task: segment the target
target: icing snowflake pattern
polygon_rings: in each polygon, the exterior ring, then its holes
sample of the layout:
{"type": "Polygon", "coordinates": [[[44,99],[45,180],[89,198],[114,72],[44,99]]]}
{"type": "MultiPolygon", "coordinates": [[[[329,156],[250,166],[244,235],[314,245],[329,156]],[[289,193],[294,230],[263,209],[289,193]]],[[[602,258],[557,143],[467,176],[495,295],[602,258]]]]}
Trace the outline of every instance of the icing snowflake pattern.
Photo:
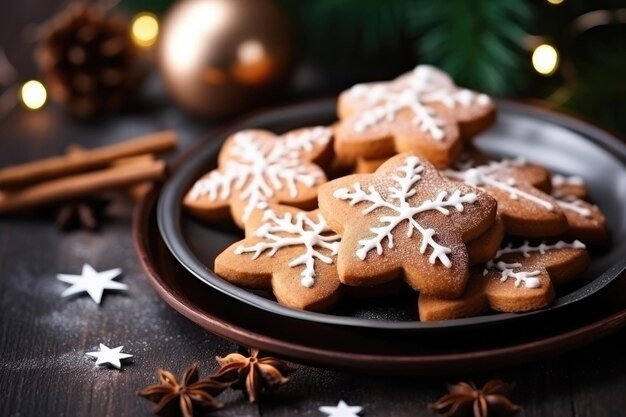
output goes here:
{"type": "Polygon", "coordinates": [[[524,258],[529,258],[532,252],[538,252],[543,255],[550,250],[556,250],[565,248],[584,249],[585,245],[576,239],[573,243],[568,243],[561,241],[551,245],[543,243],[536,246],[531,246],[527,240],[520,247],[514,247],[510,244],[503,248],[499,249],[494,258],[486,263],[483,275],[487,275],[490,270],[499,270],[501,274],[500,282],[505,282],[510,278],[515,279],[515,288],[519,287],[523,284],[527,288],[539,288],[541,284],[540,280],[536,277],[540,275],[541,271],[537,270],[531,271],[514,271],[524,266],[520,262],[508,263],[496,260],[506,254],[515,253],[521,253],[524,258]]]}
{"type": "Polygon", "coordinates": [[[592,213],[590,209],[589,209],[582,204],[584,204],[582,200],[574,198],[570,200],[555,198],[558,204],[562,209],[574,212],[583,217],[588,218],[592,217],[592,213]]]}
{"type": "Polygon", "coordinates": [[[252,253],[252,260],[256,259],[265,252],[267,256],[272,257],[282,248],[293,246],[303,246],[302,254],[291,260],[287,266],[292,268],[305,265],[300,275],[301,285],[307,288],[314,287],[316,274],[315,269],[316,260],[328,264],[334,264],[332,257],[336,256],[339,248],[340,235],[336,234],[330,229],[322,215],[318,214],[317,221],[309,217],[306,212],[298,212],[295,217],[291,213],[287,213],[283,216],[278,216],[273,210],[266,210],[263,215],[263,224],[256,230],[255,235],[264,240],[250,246],[238,245],[235,250],[236,254],[252,253]],[[322,253],[319,249],[325,249],[329,254],[322,253]]]}
{"type": "Polygon", "coordinates": [[[229,151],[231,159],[226,162],[225,169],[211,171],[208,176],[195,182],[190,194],[194,200],[205,197],[212,201],[229,199],[234,189],[240,191],[238,198],[246,201],[243,213],[243,222],[248,219],[253,210],[267,208],[267,202],[276,192],[286,187],[291,198],[296,198],[298,193],[297,185],[302,184],[310,188],[321,180],[319,172],[313,171],[301,162],[301,153],[313,151],[314,146],[327,144],[331,136],[331,130],[322,126],[304,131],[290,134],[276,140],[273,146],[268,146],[249,132],[243,131],[235,135],[233,145],[229,151]]]}
{"type": "Polygon", "coordinates": [[[474,166],[473,160],[468,160],[456,165],[457,169],[448,169],[440,170],[440,172],[445,178],[462,181],[469,185],[479,187],[488,185],[501,190],[507,193],[511,199],[516,200],[521,198],[543,207],[550,211],[554,211],[554,205],[550,202],[519,189],[516,181],[512,178],[504,181],[496,177],[497,173],[508,169],[522,167],[526,165],[526,161],[522,158],[504,159],[500,161],[491,161],[483,165],[474,166]]]}
{"type": "Polygon", "coordinates": [[[389,193],[388,200],[383,198],[378,190],[371,185],[367,190],[363,190],[359,182],[353,183],[353,190],[346,188],[336,189],[333,195],[336,199],[348,201],[351,206],[364,202],[371,203],[361,213],[368,214],[380,208],[386,208],[392,210],[396,214],[380,216],[379,220],[383,225],[370,229],[374,235],[366,239],[359,240],[359,247],[356,252],[357,258],[364,260],[369,252],[375,249],[378,255],[383,255],[383,247],[382,242],[386,237],[388,249],[394,246],[393,230],[404,221],[408,222],[407,237],[411,237],[416,229],[422,237],[419,253],[424,254],[429,247],[433,250],[428,260],[432,265],[438,260],[449,269],[452,265],[448,255],[452,249],[441,245],[435,241],[436,231],[430,228],[425,228],[416,221],[414,217],[421,213],[432,210],[438,211],[446,216],[450,214],[449,208],[453,208],[460,212],[464,209],[463,204],[474,203],[477,199],[477,195],[473,193],[462,194],[458,189],[449,197],[447,192],[442,191],[432,200],[426,200],[417,206],[412,206],[408,200],[416,194],[415,185],[420,181],[423,168],[416,156],[408,156],[392,178],[397,185],[388,189],[389,193]]]}
{"type": "Polygon", "coordinates": [[[569,185],[574,186],[585,186],[584,178],[577,176],[565,176],[558,174],[552,175],[552,184],[554,187],[567,186],[569,185]]]}
{"type": "Polygon", "coordinates": [[[487,95],[476,93],[470,90],[458,88],[446,74],[434,67],[426,65],[418,65],[411,74],[409,84],[400,91],[393,91],[388,84],[379,84],[372,86],[357,84],[350,91],[351,95],[373,107],[364,110],[356,120],[354,126],[355,131],[363,132],[383,121],[393,121],[401,110],[409,110],[413,115],[413,122],[423,131],[428,133],[436,140],[440,141],[444,139],[445,122],[438,117],[435,110],[431,105],[435,103],[442,104],[451,110],[459,106],[468,107],[474,104],[481,106],[487,106],[491,101],[487,95]]]}
{"type": "Polygon", "coordinates": [[[573,212],[583,217],[588,218],[592,217],[592,212],[589,208],[585,207],[585,203],[574,194],[565,194],[558,188],[571,186],[578,187],[585,187],[585,183],[583,178],[578,176],[565,176],[558,174],[552,176],[551,180],[553,187],[552,196],[561,208],[568,211],[573,212]]]}

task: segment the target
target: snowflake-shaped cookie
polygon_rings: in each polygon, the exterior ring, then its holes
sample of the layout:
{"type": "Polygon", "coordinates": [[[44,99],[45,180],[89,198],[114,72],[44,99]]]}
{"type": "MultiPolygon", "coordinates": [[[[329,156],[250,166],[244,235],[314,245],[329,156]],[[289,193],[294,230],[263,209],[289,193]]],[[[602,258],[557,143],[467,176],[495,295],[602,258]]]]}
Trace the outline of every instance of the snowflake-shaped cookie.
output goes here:
{"type": "Polygon", "coordinates": [[[542,190],[550,190],[550,174],[546,169],[528,163],[522,158],[496,160],[489,160],[475,150],[474,152],[462,155],[452,168],[440,170],[441,175],[452,180],[462,181],[469,185],[482,188],[498,201],[498,213],[502,218],[507,233],[520,236],[531,237],[542,237],[559,235],[567,231],[567,221],[565,215],[555,200],[542,190]]]}
{"type": "Polygon", "coordinates": [[[315,207],[318,186],[326,180],[325,174],[316,163],[327,157],[332,136],[330,128],[320,126],[295,130],[280,136],[276,136],[270,132],[259,130],[248,130],[239,132],[227,139],[220,152],[217,168],[196,181],[185,197],[184,204],[191,212],[199,217],[211,220],[226,218],[230,211],[235,222],[242,228],[255,210],[264,210],[270,203],[286,203],[303,208],[311,208],[315,207]]]}
{"type": "Polygon", "coordinates": [[[432,66],[419,65],[413,71],[388,82],[358,84],[340,95],[338,107],[340,121],[337,127],[335,148],[338,155],[354,159],[358,157],[369,159],[392,155],[397,152],[412,151],[419,152],[438,167],[448,166],[458,155],[461,149],[460,136],[469,137],[489,126],[495,120],[495,106],[488,96],[457,87],[448,75],[432,66]]]}
{"type": "Polygon", "coordinates": [[[582,178],[578,177],[564,177],[560,175],[554,175],[552,178],[552,196],[565,214],[568,222],[568,229],[564,236],[570,239],[578,239],[590,245],[601,245],[607,242],[608,236],[608,232],[606,223],[606,219],[599,207],[585,200],[588,195],[586,187],[582,178]]]}
{"type": "Polygon", "coordinates": [[[278,301],[291,307],[310,310],[326,310],[334,305],[339,296],[340,286],[336,266],[336,257],[341,236],[330,229],[324,217],[318,210],[307,212],[289,206],[271,205],[268,210],[255,212],[246,224],[246,236],[244,240],[235,243],[220,254],[215,261],[215,273],[237,285],[251,288],[272,289],[278,301]]]}
{"type": "Polygon", "coordinates": [[[486,194],[466,185],[441,178],[434,166],[416,155],[404,153],[391,158],[373,174],[352,175],[334,180],[320,187],[319,201],[320,209],[332,228],[343,234],[337,261],[340,279],[343,283],[356,286],[372,286],[389,281],[403,274],[407,282],[416,290],[444,297],[460,296],[467,280],[468,258],[465,243],[486,231],[494,221],[496,213],[496,202],[486,194]]]}
{"type": "Polygon", "coordinates": [[[468,286],[462,297],[455,300],[444,300],[439,298],[423,295],[419,296],[419,312],[421,321],[449,319],[479,315],[491,309],[504,312],[524,312],[542,308],[550,304],[554,298],[554,287],[567,283],[578,276],[588,267],[590,259],[583,243],[576,240],[572,242],[559,241],[553,244],[542,243],[534,246],[527,241],[518,246],[509,244],[501,248],[493,259],[486,263],[484,268],[473,268],[468,286]]]}

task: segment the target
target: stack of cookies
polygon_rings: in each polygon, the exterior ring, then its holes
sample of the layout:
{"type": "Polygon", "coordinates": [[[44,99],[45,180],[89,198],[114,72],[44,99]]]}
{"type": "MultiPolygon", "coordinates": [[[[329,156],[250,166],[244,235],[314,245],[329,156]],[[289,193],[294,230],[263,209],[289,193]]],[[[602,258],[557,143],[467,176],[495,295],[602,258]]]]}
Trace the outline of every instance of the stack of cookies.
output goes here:
{"type": "Polygon", "coordinates": [[[218,221],[231,217],[244,232],[244,238],[224,250],[215,260],[215,273],[242,288],[271,289],[279,303],[295,308],[317,311],[331,310],[346,293],[386,295],[392,290],[415,291],[420,321],[441,320],[479,315],[492,311],[521,312],[547,307],[555,298],[555,288],[577,278],[591,262],[586,245],[605,245],[607,238],[606,222],[599,208],[587,201],[588,195],[582,178],[551,175],[547,169],[519,158],[495,160],[482,153],[471,139],[491,126],[496,118],[496,106],[489,96],[455,86],[450,77],[436,68],[422,65],[392,81],[356,85],[338,96],[338,122],[332,126],[305,127],[279,136],[263,130],[245,130],[228,137],[219,154],[218,167],[197,180],[184,198],[185,209],[203,220],[218,221]]]}

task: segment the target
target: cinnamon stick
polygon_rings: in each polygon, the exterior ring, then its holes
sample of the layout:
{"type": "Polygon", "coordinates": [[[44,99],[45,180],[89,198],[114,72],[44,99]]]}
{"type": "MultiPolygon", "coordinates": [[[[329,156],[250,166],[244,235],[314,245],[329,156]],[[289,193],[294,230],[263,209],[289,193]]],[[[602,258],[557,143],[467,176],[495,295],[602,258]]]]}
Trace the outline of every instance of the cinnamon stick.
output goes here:
{"type": "Polygon", "coordinates": [[[105,167],[114,161],[123,158],[146,154],[162,152],[173,149],[177,143],[177,134],[172,131],[164,131],[143,136],[115,144],[90,150],[80,150],[80,152],[71,152],[67,155],[48,158],[15,166],[0,169],[0,188],[11,188],[34,183],[39,181],[48,180],[87,171],[105,167]]]}
{"type": "Polygon", "coordinates": [[[165,170],[165,162],[157,160],[146,163],[123,165],[43,182],[12,192],[0,192],[0,214],[10,213],[43,205],[93,194],[99,192],[131,185],[163,177],[165,170]]]}
{"type": "MultiPolygon", "coordinates": [[[[136,202],[141,200],[147,193],[151,189],[152,185],[148,180],[144,182],[135,184],[129,187],[125,190],[131,199],[136,202]]],[[[147,163],[155,160],[154,155],[150,154],[142,155],[139,156],[126,158],[114,161],[112,164],[114,166],[126,165],[131,164],[136,164],[147,163]]]]}

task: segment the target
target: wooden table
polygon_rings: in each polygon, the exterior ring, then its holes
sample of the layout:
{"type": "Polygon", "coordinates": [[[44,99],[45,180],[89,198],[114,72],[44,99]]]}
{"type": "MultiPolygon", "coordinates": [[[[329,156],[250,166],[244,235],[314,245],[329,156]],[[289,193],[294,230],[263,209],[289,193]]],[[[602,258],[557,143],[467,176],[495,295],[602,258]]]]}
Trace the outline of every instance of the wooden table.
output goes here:
{"type": "MultiPolygon", "coordinates": [[[[170,309],[151,288],[133,252],[130,227],[131,203],[121,201],[110,209],[112,216],[99,233],[58,231],[50,218],[28,216],[0,218],[0,378],[0,416],[51,416],[150,415],[151,404],[136,395],[138,389],[156,380],[156,368],[168,369],[179,375],[190,363],[197,362],[203,375],[216,369],[214,357],[234,351],[236,346],[205,332],[170,309]],[[129,285],[128,293],[106,295],[99,307],[89,297],[63,298],[59,295],[67,285],[55,279],[57,273],[79,273],[83,263],[89,263],[99,270],[121,267],[125,273],[121,281],[129,285]],[[84,353],[95,349],[100,341],[111,347],[124,345],[126,351],[134,355],[134,360],[121,371],[97,367],[84,353]]],[[[444,393],[446,382],[468,379],[481,383],[496,377],[517,383],[513,399],[524,408],[521,416],[626,416],[626,355],[623,332],[584,348],[546,361],[479,374],[450,376],[443,378],[376,377],[301,366],[288,385],[268,396],[258,405],[248,405],[239,392],[225,393],[226,407],[215,416],[266,416],[323,415],[316,410],[321,405],[336,404],[340,399],[365,407],[364,416],[428,416],[426,405],[444,393]]],[[[17,110],[0,123],[0,166],[60,153],[72,142],[91,147],[164,128],[172,128],[181,133],[185,148],[210,127],[185,116],[172,107],[163,106],[149,114],[121,116],[95,124],[81,124],[67,119],[53,107],[37,114],[17,110]]]]}
{"type": "MultiPolygon", "coordinates": [[[[112,216],[99,233],[58,231],[50,218],[30,216],[0,218],[0,416],[150,416],[152,404],[136,395],[137,390],[156,381],[156,368],[168,369],[179,376],[190,363],[198,363],[203,376],[217,368],[213,357],[235,351],[236,346],[204,331],[168,307],[150,286],[135,256],[131,240],[131,203],[116,203],[111,209],[112,216]],[[59,296],[67,285],[55,279],[57,273],[78,274],[84,262],[100,270],[120,267],[125,272],[121,281],[129,285],[128,293],[106,295],[99,307],[89,297],[63,298],[59,296]],[[84,352],[95,350],[101,341],[111,347],[122,345],[135,357],[122,371],[96,367],[84,352]]],[[[478,374],[423,378],[370,376],[303,366],[293,375],[289,384],[263,398],[259,405],[249,405],[239,392],[228,391],[222,397],[227,406],[215,416],[323,416],[317,409],[322,405],[336,405],[339,400],[364,407],[364,417],[430,416],[427,405],[446,392],[445,383],[471,379],[481,384],[494,377],[517,383],[513,398],[523,409],[519,416],[625,416],[626,409],[626,331],[586,347],[545,361],[478,374]]],[[[165,128],[174,129],[180,133],[184,147],[188,147],[210,127],[157,100],[149,112],[125,115],[93,123],[79,123],[69,120],[58,109],[50,108],[36,114],[16,109],[0,122],[0,167],[60,153],[71,143],[94,147],[165,128]]],[[[6,44],[15,39],[16,27],[49,14],[54,2],[23,1],[3,2],[0,9],[4,24],[0,29],[0,42],[6,44]],[[18,17],[9,23],[9,9],[18,17]]],[[[27,61],[24,54],[14,52],[18,64],[27,61]]]]}

